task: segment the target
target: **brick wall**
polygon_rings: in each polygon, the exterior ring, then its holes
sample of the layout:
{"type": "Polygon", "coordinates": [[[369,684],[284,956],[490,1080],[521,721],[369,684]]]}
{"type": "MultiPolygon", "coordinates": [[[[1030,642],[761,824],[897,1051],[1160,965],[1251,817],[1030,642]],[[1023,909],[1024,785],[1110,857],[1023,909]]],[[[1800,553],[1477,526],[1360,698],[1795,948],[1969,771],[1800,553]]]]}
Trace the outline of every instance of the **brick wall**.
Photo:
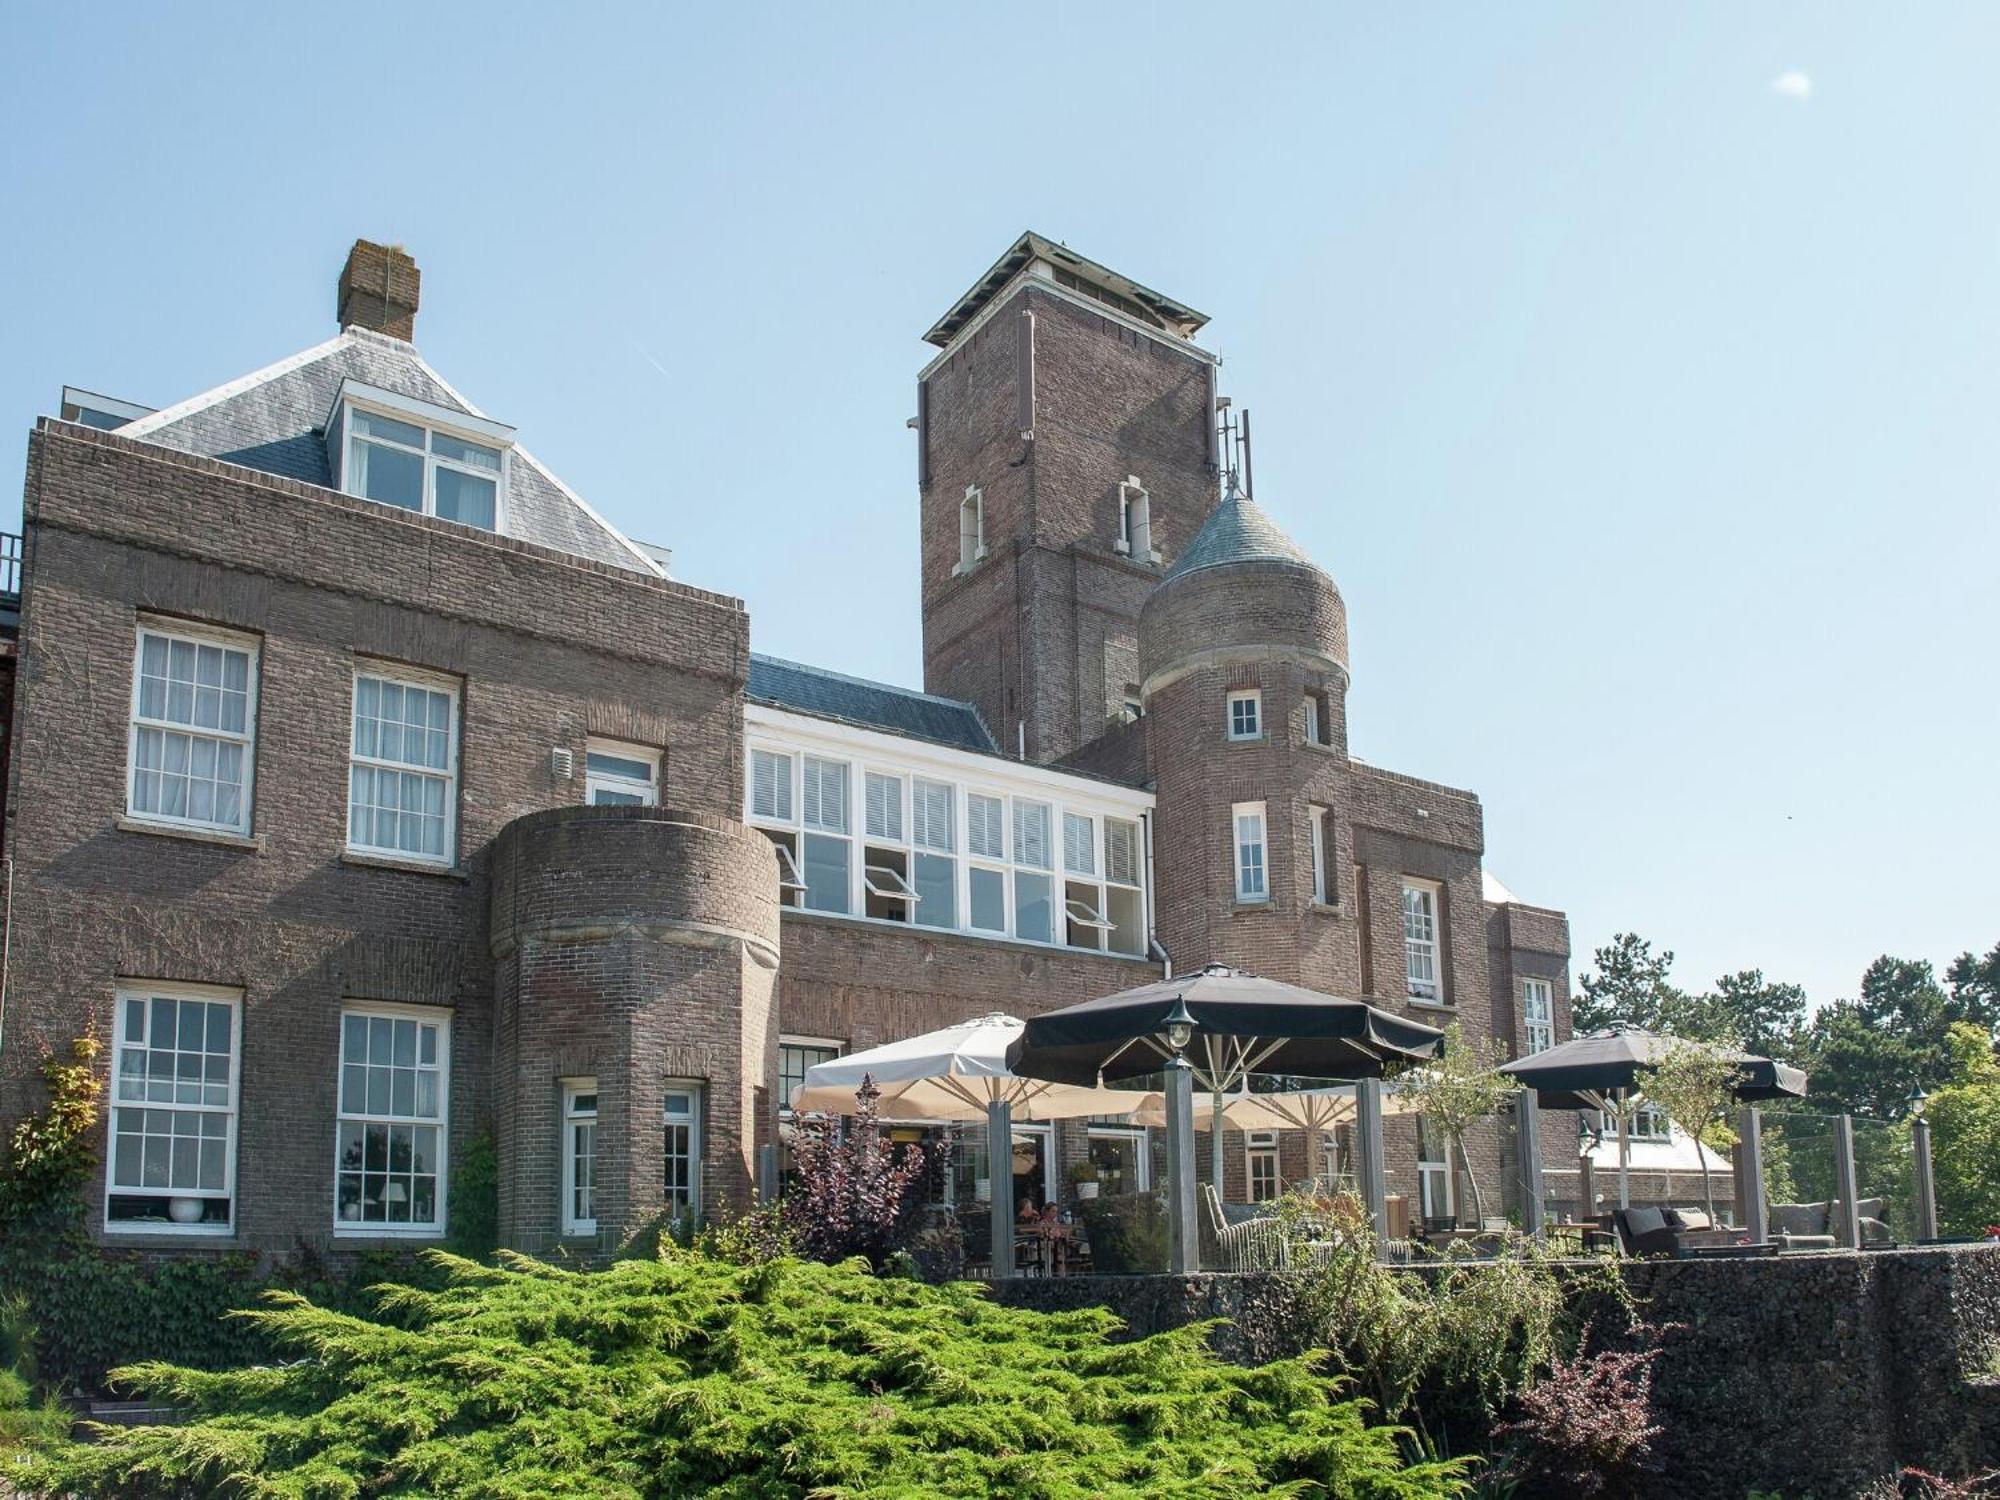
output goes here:
{"type": "Polygon", "coordinates": [[[581,768],[585,737],[595,732],[662,748],[666,798],[695,810],[732,811],[740,801],[741,696],[749,641],[739,602],[217,463],[62,424],[45,424],[31,440],[26,500],[27,564],[7,833],[16,873],[0,1114],[8,1120],[39,1098],[35,1056],[87,1027],[109,1037],[115,977],[225,985],[243,991],[237,1233],[229,1243],[273,1251],[330,1235],[338,1019],[343,999],[449,1008],[453,1020],[449,1139],[453,1157],[490,1116],[492,991],[487,889],[491,841],[516,816],[581,798],[583,781],[552,778],[549,748],[569,747],[581,768]],[[208,841],[123,827],[136,619],[144,612],[245,632],[261,642],[253,823],[247,840],[208,841]],[[344,856],[352,677],[357,655],[423,668],[455,680],[461,692],[457,859],[452,870],[416,872],[344,856]]]}

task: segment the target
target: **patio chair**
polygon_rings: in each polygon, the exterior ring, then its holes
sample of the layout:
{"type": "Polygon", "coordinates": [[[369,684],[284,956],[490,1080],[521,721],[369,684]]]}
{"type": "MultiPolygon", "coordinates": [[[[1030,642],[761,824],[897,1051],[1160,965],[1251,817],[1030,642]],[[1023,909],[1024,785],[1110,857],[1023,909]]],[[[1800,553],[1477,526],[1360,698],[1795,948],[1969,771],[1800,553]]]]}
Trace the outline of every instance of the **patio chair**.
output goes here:
{"type": "Polygon", "coordinates": [[[1769,1236],[1782,1252],[1836,1249],[1837,1240],[1831,1229],[1831,1202],[1820,1201],[1800,1204],[1772,1204],[1769,1209],[1769,1236]]]}
{"type": "Polygon", "coordinates": [[[1202,1265],[1233,1272],[1287,1269],[1289,1261],[1287,1239],[1279,1220],[1273,1216],[1256,1214],[1253,1208],[1246,1217],[1239,1213],[1244,1206],[1222,1204],[1213,1183],[1200,1184],[1202,1208],[1202,1265]]]}
{"type": "Polygon", "coordinates": [[[1628,1257],[1639,1258],[1676,1255],[1680,1247],[1681,1224],[1668,1219],[1669,1210],[1649,1206],[1614,1210],[1611,1223],[1621,1252],[1628,1257]]]}

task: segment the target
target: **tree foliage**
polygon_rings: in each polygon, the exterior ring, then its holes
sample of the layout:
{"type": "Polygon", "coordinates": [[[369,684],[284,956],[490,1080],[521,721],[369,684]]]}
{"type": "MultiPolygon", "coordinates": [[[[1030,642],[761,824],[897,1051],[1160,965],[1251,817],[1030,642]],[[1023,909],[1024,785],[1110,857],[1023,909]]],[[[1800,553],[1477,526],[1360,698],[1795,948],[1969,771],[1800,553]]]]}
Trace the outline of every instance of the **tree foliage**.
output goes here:
{"type": "Polygon", "coordinates": [[[49,1103],[19,1119],[9,1137],[5,1159],[0,1161],[0,1235],[32,1219],[74,1220],[81,1211],[80,1190],[89,1179],[95,1163],[90,1139],[97,1123],[102,1085],[95,1068],[102,1046],[89,1029],[72,1041],[67,1057],[45,1050],[39,1068],[49,1092],[49,1103]]]}
{"type": "Polygon", "coordinates": [[[124,1373],[134,1386],[192,1409],[187,1425],[106,1430],[95,1445],[63,1447],[30,1472],[43,1492],[83,1496],[250,1495],[559,1497],[1044,1497],[1323,1495],[1350,1500],[1426,1500],[1463,1494],[1459,1464],[1403,1461],[1400,1429],[1377,1425],[1307,1358],[1239,1369],[1209,1350],[1205,1324],[1115,1344],[1116,1320],[1101,1308],[1054,1315],[1000,1307],[968,1283],[942,1287],[870,1275],[857,1260],[832,1267],[786,1259],[746,1268],[669,1249],[662,1258],[573,1273],[503,1252],[496,1268],[439,1254],[448,1279],[441,1290],[390,1289],[383,1310],[394,1322],[337,1314],[295,1296],[275,1295],[253,1318],[297,1363],[214,1374],[147,1364],[124,1373]]]}
{"type": "Polygon", "coordinates": [[[800,1254],[829,1263],[857,1255],[867,1258],[874,1269],[881,1270],[891,1258],[913,1246],[921,1232],[925,1201],[926,1155],[917,1145],[893,1146],[883,1139],[878,1118],[879,1091],[866,1077],[856,1095],[856,1111],[843,1131],[826,1121],[800,1122],[791,1147],[795,1177],[783,1199],[783,1222],[800,1254]]]}
{"type": "Polygon", "coordinates": [[[1715,1210],[1712,1178],[1708,1174],[1707,1151],[1728,1149],[1736,1140],[1728,1123],[1743,1069],[1724,1044],[1676,1040],[1641,1079],[1641,1092],[1646,1100],[1661,1109],[1695,1143],[1709,1215],[1713,1222],[1715,1210]]]}
{"type": "Polygon", "coordinates": [[[1951,1235],[1977,1234],[2000,1221],[2000,1063],[1989,1035],[1973,1022],[1959,1022],[1951,1032],[1957,1070],[1952,1082],[1933,1093],[1926,1107],[1932,1130],[1933,1170],[1940,1233],[1951,1235]]]}
{"type": "Polygon", "coordinates": [[[1443,1054],[1435,1060],[1401,1075],[1396,1084],[1398,1095],[1444,1134],[1451,1146],[1455,1148],[1472,1191],[1475,1220],[1483,1216],[1483,1199],[1464,1141],[1468,1131],[1478,1121],[1492,1115],[1518,1091],[1520,1085],[1497,1069],[1503,1059],[1490,1037],[1468,1040],[1457,1020],[1446,1028],[1443,1054]]]}

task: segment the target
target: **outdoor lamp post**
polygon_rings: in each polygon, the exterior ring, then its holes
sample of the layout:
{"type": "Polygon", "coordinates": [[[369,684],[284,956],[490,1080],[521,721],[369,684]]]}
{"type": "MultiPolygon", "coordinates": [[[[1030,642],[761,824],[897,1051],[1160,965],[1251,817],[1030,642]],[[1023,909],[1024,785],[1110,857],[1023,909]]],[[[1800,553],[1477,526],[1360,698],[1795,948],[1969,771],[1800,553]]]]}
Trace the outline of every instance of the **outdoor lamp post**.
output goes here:
{"type": "Polygon", "coordinates": [[[1198,1240],[1195,1211],[1193,1171],[1194,1149],[1192,1067],[1185,1055],[1196,1027],[1183,998],[1177,998],[1174,1008],[1165,1019],[1162,1036],[1170,1053],[1165,1063],[1168,1176],[1168,1198],[1171,1272],[1178,1275],[1192,1274],[1199,1269],[1198,1240]]]}
{"type": "Polygon", "coordinates": [[[1905,1101],[1911,1117],[1913,1181],[1916,1235],[1919,1241],[1937,1239],[1938,1229],[1930,1124],[1924,1113],[1927,1095],[1920,1084],[1915,1084],[1905,1101]]]}

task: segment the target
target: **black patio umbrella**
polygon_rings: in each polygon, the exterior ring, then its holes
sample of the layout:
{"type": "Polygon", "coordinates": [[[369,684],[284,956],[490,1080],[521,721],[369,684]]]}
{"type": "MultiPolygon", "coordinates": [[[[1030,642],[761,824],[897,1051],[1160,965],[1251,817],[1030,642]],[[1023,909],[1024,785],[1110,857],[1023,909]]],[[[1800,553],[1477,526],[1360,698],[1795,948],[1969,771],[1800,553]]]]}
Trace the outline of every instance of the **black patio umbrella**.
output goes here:
{"type": "Polygon", "coordinates": [[[1028,1018],[1023,1034],[1009,1048],[1008,1065],[1017,1075],[1068,1083],[1114,1082],[1158,1072],[1168,1052],[1159,1040],[1172,1013],[1184,1004],[1196,1036],[1188,1052],[1198,1086],[1221,1095],[1257,1073],[1330,1080],[1372,1079],[1404,1065],[1437,1057],[1445,1043],[1442,1031],[1367,1005],[1211,963],[1200,970],[1028,1018]]]}
{"type": "MultiPolygon", "coordinates": [[[[1615,1110],[1620,1120],[1620,1205],[1629,1201],[1629,1138],[1624,1103],[1634,1091],[1643,1093],[1643,1074],[1662,1060],[1674,1047],[1687,1044],[1680,1039],[1617,1024],[1503,1065],[1499,1070],[1535,1091],[1540,1107],[1569,1110],[1615,1110]]],[[[1806,1095],[1808,1077],[1801,1069],[1736,1049],[1697,1043],[1728,1055],[1740,1064],[1735,1096],[1745,1102],[1806,1095]]]]}

